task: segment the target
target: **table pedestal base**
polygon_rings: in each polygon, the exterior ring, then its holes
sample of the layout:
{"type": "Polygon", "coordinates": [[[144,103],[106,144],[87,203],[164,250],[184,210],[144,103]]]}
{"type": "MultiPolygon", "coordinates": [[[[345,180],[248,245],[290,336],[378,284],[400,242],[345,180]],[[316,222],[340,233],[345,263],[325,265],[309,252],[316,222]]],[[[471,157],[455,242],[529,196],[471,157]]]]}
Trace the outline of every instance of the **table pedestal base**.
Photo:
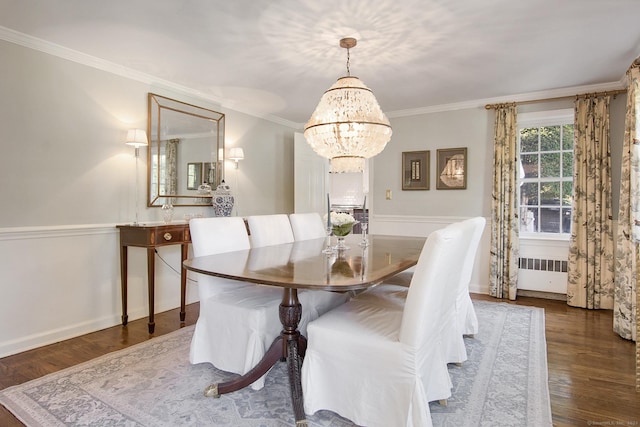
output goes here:
{"type": "Polygon", "coordinates": [[[280,336],[276,338],[260,362],[253,368],[245,374],[227,382],[212,384],[205,389],[205,397],[215,397],[241,389],[251,384],[264,375],[277,362],[282,359],[287,359],[290,386],[295,417],[297,426],[308,426],[305,418],[300,371],[302,360],[306,352],[307,342],[306,338],[300,334],[297,328],[301,318],[302,307],[298,300],[297,289],[283,288],[283,298],[279,308],[279,315],[283,328],[280,336]]]}

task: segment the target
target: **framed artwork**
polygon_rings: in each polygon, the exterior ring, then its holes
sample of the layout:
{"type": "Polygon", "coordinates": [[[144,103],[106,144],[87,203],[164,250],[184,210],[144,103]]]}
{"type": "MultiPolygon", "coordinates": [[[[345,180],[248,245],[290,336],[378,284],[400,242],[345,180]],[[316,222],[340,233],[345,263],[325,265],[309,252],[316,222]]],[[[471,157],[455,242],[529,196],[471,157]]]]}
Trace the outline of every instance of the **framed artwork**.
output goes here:
{"type": "Polygon", "coordinates": [[[430,151],[411,151],[402,153],[402,190],[429,190],[429,173],[430,151]]]}
{"type": "Polygon", "coordinates": [[[437,166],[436,189],[443,189],[447,190],[454,189],[466,189],[467,181],[467,147],[462,148],[437,149],[437,166]]]}

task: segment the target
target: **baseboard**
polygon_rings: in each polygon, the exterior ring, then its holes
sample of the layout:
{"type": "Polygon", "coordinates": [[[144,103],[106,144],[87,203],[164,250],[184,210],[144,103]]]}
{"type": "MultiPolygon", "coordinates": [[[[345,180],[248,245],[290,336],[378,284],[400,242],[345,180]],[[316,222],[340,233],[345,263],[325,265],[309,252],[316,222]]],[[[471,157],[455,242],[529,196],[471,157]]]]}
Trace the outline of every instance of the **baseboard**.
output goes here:
{"type": "MultiPolygon", "coordinates": [[[[17,339],[0,343],[0,358],[12,355],[40,347],[52,344],[93,332],[121,324],[121,315],[109,316],[87,322],[80,323],[54,330],[50,330],[17,339]]],[[[128,316],[129,322],[139,319],[148,317],[148,311],[145,309],[129,310],[128,316]]],[[[169,310],[176,307],[169,308],[161,308],[157,313],[169,310]]]]}
{"type": "Polygon", "coordinates": [[[536,291],[519,289],[517,292],[517,296],[528,297],[556,300],[564,301],[568,300],[566,294],[555,293],[551,292],[536,291]]]}

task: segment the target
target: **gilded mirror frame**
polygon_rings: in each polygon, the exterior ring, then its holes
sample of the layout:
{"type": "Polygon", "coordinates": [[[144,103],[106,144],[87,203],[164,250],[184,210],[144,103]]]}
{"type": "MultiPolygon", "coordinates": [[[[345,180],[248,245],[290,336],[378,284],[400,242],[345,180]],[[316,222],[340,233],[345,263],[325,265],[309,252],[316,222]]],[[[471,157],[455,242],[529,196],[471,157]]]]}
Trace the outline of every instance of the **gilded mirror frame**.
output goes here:
{"type": "Polygon", "coordinates": [[[223,160],[218,153],[224,153],[225,114],[219,112],[152,93],[148,93],[148,117],[147,132],[149,139],[147,162],[147,207],[160,207],[167,202],[175,206],[196,206],[211,205],[211,194],[200,189],[187,188],[187,169],[189,164],[198,163],[207,164],[207,174],[203,176],[203,188],[215,189],[223,178],[223,160]],[[207,183],[204,179],[213,181],[207,183]]]}

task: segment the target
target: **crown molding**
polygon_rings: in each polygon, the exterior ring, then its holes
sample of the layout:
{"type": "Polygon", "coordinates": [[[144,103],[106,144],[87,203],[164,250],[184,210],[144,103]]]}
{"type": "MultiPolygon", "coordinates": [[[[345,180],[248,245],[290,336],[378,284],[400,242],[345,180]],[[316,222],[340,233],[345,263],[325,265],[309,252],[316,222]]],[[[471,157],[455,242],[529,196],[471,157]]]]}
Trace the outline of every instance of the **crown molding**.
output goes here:
{"type": "MultiPolygon", "coordinates": [[[[192,88],[181,85],[105,60],[31,36],[0,26],[0,39],[91,67],[150,85],[178,92],[190,96],[195,96],[229,109],[263,119],[298,130],[303,129],[304,123],[297,123],[272,115],[262,113],[227,102],[223,99],[214,97],[192,88]]],[[[433,113],[468,109],[481,108],[488,104],[511,102],[533,101],[540,99],[568,96],[584,93],[623,89],[626,87],[626,79],[624,74],[617,82],[571,87],[499,97],[474,100],[409,109],[384,112],[390,118],[406,117],[433,113]]]]}
{"type": "Polygon", "coordinates": [[[568,96],[572,96],[584,93],[596,92],[625,89],[625,75],[619,81],[592,85],[587,85],[571,87],[528,93],[498,97],[474,100],[457,103],[445,104],[413,109],[399,110],[386,113],[388,117],[393,118],[419,115],[440,112],[479,108],[483,108],[488,104],[542,100],[542,99],[568,96]]]}
{"type": "Polygon", "coordinates": [[[162,88],[189,96],[194,96],[228,109],[243,113],[292,128],[297,129],[301,126],[297,123],[279,117],[230,104],[223,99],[215,97],[192,88],[174,83],[146,73],[140,72],[118,64],[93,56],[35,37],[4,27],[0,25],[0,39],[9,42],[77,63],[94,68],[136,81],[158,88],[162,88]]]}

